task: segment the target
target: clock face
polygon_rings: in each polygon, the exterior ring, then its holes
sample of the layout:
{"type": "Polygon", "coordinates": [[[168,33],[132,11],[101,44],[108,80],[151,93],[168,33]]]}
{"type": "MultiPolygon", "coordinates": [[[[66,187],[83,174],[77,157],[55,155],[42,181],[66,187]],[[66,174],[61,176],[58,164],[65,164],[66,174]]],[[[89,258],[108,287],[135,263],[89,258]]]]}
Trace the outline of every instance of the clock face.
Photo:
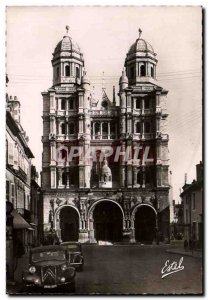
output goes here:
{"type": "Polygon", "coordinates": [[[11,202],[7,201],[6,202],[6,213],[9,214],[12,212],[13,208],[13,204],[11,202]]]}

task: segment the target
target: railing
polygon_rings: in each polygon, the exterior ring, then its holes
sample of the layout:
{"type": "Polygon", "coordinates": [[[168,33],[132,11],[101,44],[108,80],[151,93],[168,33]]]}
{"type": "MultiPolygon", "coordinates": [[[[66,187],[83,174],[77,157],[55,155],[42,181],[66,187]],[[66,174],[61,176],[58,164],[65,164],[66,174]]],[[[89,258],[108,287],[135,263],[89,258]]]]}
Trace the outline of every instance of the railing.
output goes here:
{"type": "Polygon", "coordinates": [[[117,116],[117,111],[102,110],[91,110],[91,115],[94,116],[117,116]]]}
{"type": "Polygon", "coordinates": [[[91,139],[94,140],[105,140],[116,139],[116,135],[115,134],[105,135],[104,134],[102,135],[98,134],[100,135],[91,135],[91,139]]]}

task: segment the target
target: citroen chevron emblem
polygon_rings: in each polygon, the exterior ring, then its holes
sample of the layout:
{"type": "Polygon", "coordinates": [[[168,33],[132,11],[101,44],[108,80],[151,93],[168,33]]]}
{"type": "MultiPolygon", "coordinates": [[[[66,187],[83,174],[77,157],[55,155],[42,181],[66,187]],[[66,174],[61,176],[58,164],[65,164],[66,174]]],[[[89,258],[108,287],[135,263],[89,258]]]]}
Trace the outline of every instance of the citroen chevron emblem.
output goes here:
{"type": "Polygon", "coordinates": [[[53,271],[52,271],[49,267],[43,276],[43,281],[45,281],[47,277],[51,276],[53,280],[54,278],[55,280],[55,275],[53,271]]]}

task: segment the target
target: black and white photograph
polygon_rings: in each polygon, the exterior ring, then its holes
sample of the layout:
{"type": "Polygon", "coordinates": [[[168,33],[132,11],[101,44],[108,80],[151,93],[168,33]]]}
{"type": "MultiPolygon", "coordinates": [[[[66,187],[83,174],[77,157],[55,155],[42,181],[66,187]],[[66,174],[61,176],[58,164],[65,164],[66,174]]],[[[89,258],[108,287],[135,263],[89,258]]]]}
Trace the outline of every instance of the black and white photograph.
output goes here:
{"type": "Polygon", "coordinates": [[[5,184],[6,208],[5,245],[6,251],[5,274],[6,294],[14,295],[203,295],[204,204],[203,109],[203,6],[71,6],[6,6],[6,15],[5,124],[5,184]]]}

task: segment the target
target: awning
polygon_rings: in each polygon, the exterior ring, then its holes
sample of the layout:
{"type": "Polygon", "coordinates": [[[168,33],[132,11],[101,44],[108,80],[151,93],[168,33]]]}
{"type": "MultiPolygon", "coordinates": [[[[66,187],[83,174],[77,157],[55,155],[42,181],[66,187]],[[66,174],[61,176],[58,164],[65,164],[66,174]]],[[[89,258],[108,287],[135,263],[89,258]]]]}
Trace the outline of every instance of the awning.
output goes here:
{"type": "Polygon", "coordinates": [[[17,211],[13,210],[11,213],[11,214],[14,218],[13,219],[13,228],[16,229],[27,229],[31,230],[32,229],[30,225],[17,211]]]}

